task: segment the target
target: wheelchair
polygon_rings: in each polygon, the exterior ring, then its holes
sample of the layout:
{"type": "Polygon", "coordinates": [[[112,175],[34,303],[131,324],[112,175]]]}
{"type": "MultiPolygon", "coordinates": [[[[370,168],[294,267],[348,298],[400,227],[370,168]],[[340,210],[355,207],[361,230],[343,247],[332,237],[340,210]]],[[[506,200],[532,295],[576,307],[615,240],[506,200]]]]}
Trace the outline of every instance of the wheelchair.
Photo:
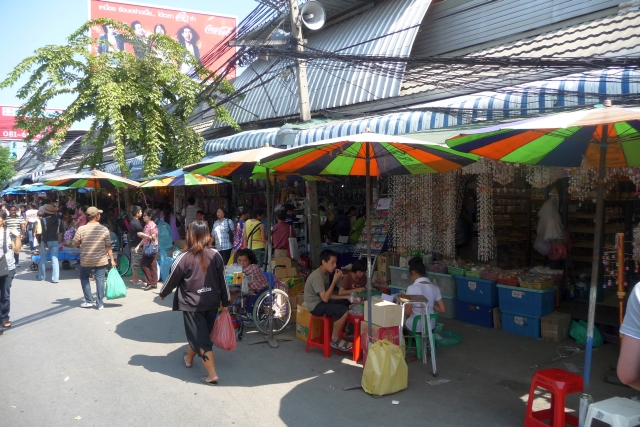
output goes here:
{"type": "MultiPolygon", "coordinates": [[[[240,291],[230,309],[235,313],[236,319],[239,325],[236,335],[238,341],[242,341],[245,326],[250,327],[254,327],[260,332],[264,334],[269,334],[270,330],[270,313],[273,313],[273,334],[277,334],[283,331],[289,322],[291,317],[291,306],[288,295],[284,290],[280,289],[275,286],[275,278],[273,274],[269,272],[263,272],[267,280],[269,287],[259,294],[256,294],[245,286],[241,285],[230,285],[228,288],[240,291]]],[[[249,278],[242,278],[248,283],[249,278]]]]}

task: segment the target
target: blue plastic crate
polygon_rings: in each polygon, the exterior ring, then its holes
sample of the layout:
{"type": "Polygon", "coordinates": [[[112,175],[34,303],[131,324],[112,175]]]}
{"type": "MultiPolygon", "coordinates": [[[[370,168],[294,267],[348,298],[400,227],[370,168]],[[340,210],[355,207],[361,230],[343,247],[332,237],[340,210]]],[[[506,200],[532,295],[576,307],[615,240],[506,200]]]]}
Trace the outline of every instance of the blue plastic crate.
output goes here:
{"type": "Polygon", "coordinates": [[[517,314],[502,311],[502,329],[503,331],[519,335],[534,338],[540,338],[541,334],[541,319],[540,317],[517,314]]]}
{"type": "Polygon", "coordinates": [[[498,300],[497,281],[492,281],[488,280],[456,276],[457,299],[464,302],[493,307],[498,307],[498,300]]]}
{"type": "Polygon", "coordinates": [[[458,320],[489,328],[493,328],[494,323],[493,320],[493,308],[489,306],[475,304],[462,301],[458,299],[456,302],[456,311],[455,318],[458,320]]]}
{"type": "Polygon", "coordinates": [[[538,290],[525,288],[519,288],[503,285],[497,285],[499,297],[499,307],[502,312],[517,313],[524,316],[531,316],[542,317],[554,311],[555,297],[555,289],[538,290]]]}

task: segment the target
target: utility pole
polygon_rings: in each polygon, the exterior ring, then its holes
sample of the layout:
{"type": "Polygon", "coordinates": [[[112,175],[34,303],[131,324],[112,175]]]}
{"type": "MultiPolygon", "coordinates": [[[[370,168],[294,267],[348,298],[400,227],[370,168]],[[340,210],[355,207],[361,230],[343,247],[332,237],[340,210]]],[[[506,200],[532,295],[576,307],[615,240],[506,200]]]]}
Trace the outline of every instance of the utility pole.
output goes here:
{"type": "MultiPolygon", "coordinates": [[[[306,181],[306,192],[307,212],[308,234],[312,267],[317,268],[320,264],[320,253],[322,249],[322,245],[320,233],[320,219],[318,215],[317,182],[313,181],[306,181]]],[[[302,59],[296,58],[296,74],[299,98],[300,118],[303,123],[311,120],[310,104],[306,68],[306,62],[302,59]]],[[[292,39],[295,44],[295,49],[299,52],[304,51],[304,45],[298,0],[289,0],[290,6],[290,14],[292,34],[292,39]]]]}

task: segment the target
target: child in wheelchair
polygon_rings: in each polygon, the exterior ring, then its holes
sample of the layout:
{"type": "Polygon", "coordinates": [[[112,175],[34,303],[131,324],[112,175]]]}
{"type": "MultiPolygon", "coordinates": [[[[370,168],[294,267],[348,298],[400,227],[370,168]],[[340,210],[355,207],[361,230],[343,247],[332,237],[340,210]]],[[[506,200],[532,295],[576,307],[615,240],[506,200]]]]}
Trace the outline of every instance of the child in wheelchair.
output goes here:
{"type": "MultiPolygon", "coordinates": [[[[236,252],[237,258],[237,263],[242,266],[242,270],[243,276],[247,278],[247,281],[249,293],[246,298],[245,305],[248,312],[251,312],[254,303],[258,296],[268,288],[268,283],[266,278],[259,266],[257,258],[254,252],[249,249],[241,249],[236,252]]],[[[231,293],[231,303],[234,305],[236,298],[242,292],[236,291],[231,293]]]]}

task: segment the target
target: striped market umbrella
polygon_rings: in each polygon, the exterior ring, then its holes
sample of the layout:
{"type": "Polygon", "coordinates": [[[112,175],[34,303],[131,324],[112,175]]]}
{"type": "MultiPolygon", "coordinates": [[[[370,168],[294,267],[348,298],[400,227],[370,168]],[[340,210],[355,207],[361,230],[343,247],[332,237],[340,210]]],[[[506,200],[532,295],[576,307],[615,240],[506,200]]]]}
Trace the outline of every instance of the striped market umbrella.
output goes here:
{"type": "Polygon", "coordinates": [[[240,177],[249,178],[253,175],[260,174],[266,175],[266,168],[258,164],[262,158],[284,151],[283,150],[268,146],[256,149],[248,150],[217,156],[211,159],[192,165],[184,167],[183,170],[198,174],[225,177],[240,177]]]}
{"type": "Polygon", "coordinates": [[[140,186],[141,188],[160,187],[189,186],[212,185],[231,182],[228,180],[223,178],[196,174],[180,170],[178,170],[161,177],[155,178],[142,183],[140,186]]]}
{"type": "MultiPolygon", "coordinates": [[[[598,168],[599,176],[597,189],[596,210],[590,296],[588,314],[587,341],[585,352],[584,379],[584,392],[580,407],[580,418],[584,419],[588,405],[587,396],[590,384],[590,373],[597,292],[600,262],[600,251],[604,213],[604,180],[606,168],[629,167],[640,167],[640,109],[611,107],[611,101],[605,101],[604,107],[566,113],[562,113],[485,128],[464,133],[447,141],[448,145],[457,150],[503,161],[547,166],[570,167],[589,166],[598,168]]],[[[618,294],[620,309],[622,315],[625,291],[623,285],[624,280],[619,280],[618,294]]]]}
{"type": "Polygon", "coordinates": [[[90,173],[80,173],[57,177],[53,179],[44,181],[45,185],[60,187],[79,188],[102,189],[133,188],[137,188],[141,185],[134,181],[115,175],[93,169],[90,173]]]}
{"type": "MultiPolygon", "coordinates": [[[[478,156],[460,153],[448,148],[403,137],[365,132],[365,133],[330,139],[298,147],[264,158],[260,164],[278,173],[296,173],[315,175],[366,176],[366,222],[369,229],[367,235],[367,259],[368,269],[367,280],[368,312],[371,317],[371,278],[373,271],[373,264],[371,256],[371,193],[370,176],[382,176],[447,172],[465,166],[477,160],[478,156]]],[[[372,337],[372,321],[367,319],[369,327],[368,336],[372,337]]],[[[435,376],[435,356],[432,351],[432,362],[435,376]]]]}

